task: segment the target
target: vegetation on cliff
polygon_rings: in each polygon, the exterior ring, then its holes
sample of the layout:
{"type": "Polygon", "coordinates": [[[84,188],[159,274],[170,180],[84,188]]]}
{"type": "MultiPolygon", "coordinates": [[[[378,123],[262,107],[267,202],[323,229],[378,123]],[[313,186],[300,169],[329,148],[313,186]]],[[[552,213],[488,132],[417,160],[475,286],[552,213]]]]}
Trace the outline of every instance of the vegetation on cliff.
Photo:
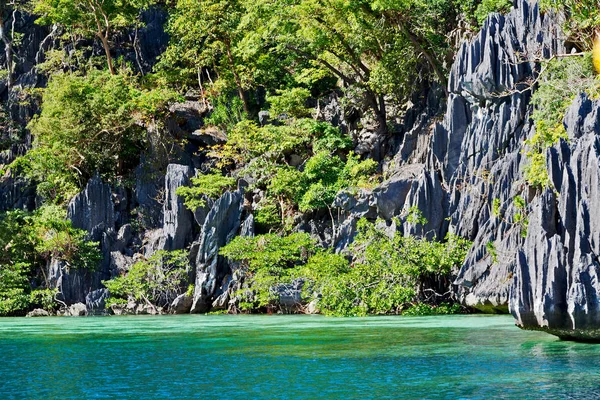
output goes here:
{"type": "MultiPolygon", "coordinates": [[[[37,71],[48,81],[44,88],[21,91],[20,96],[39,104],[39,113],[26,125],[33,136],[32,149],[3,168],[7,176],[24,176],[36,186],[40,208],[32,213],[11,210],[0,217],[0,248],[7,250],[0,260],[0,314],[20,312],[41,300],[34,289],[51,287],[43,275],[52,259],[64,261],[74,268],[93,268],[99,259],[98,244],[89,242],[85,232],[72,228],[65,218],[64,207],[96,173],[105,181],[131,191],[134,172],[144,155],[182,151],[187,139],[166,135],[165,123],[172,117],[169,105],[187,94],[202,104],[203,131],[218,131],[227,142],[200,149],[204,174],[191,179],[191,185],[177,191],[192,212],[244,181],[262,197],[246,211],[254,215],[259,237],[237,238],[222,250],[222,255],[245,266],[247,288],[240,296],[240,308],[259,309],[273,306],[273,288],[303,277],[306,303],[317,299],[322,312],[339,315],[408,312],[416,303],[428,300],[426,289],[448,288],[452,268],[460,266],[469,242],[452,236],[440,243],[383,231],[364,221],[349,255],[341,255],[320,247],[314,238],[297,230],[304,217],[326,220],[332,237],[337,234],[334,200],[340,192],[357,193],[381,183],[381,154],[356,154],[355,143],[346,130],[322,120],[322,99],[339,94],[346,109],[355,109],[378,137],[389,139],[395,132],[394,117],[388,114],[422,95],[422,89],[435,83],[446,90],[446,78],[459,39],[473,33],[490,11],[508,11],[511,2],[503,0],[403,0],[384,0],[202,1],[180,0],[73,1],[31,0],[0,5],[6,66],[0,77],[11,86],[15,68],[14,48],[20,45],[18,34],[4,30],[6,17],[17,10],[33,11],[39,24],[57,24],[56,47],[47,52],[37,71]],[[153,5],[167,9],[170,43],[149,75],[121,58],[127,30],[141,27],[140,14],[153,5]]],[[[162,305],[188,290],[187,257],[180,253],[158,253],[133,265],[125,275],[106,282],[115,304],[131,299],[162,305]]],[[[541,144],[530,142],[533,152],[551,140],[540,121],[541,144]]],[[[539,121],[552,120],[548,129],[556,129],[557,115],[535,115],[539,121]]],[[[549,113],[545,99],[539,99],[539,110],[549,113]]],[[[589,29],[584,20],[573,31],[589,29]]],[[[545,184],[538,178],[532,178],[532,184],[545,184]]]]}
{"type": "Polygon", "coordinates": [[[299,280],[303,287],[303,298],[295,300],[299,309],[312,301],[316,310],[329,315],[358,316],[372,314],[427,313],[448,312],[447,304],[439,307],[440,299],[431,302],[432,297],[439,296],[444,300],[451,300],[451,296],[442,296],[434,289],[449,287],[447,280],[452,269],[462,264],[471,242],[451,235],[444,243],[389,232],[364,219],[359,222],[357,236],[351,247],[349,256],[334,253],[318,247],[316,241],[307,234],[299,233],[282,236],[270,234],[253,237],[238,237],[221,250],[221,254],[231,260],[239,263],[246,273],[246,285],[238,293],[237,303],[242,310],[278,309],[280,295],[279,288],[291,285],[299,280]],[[438,304],[438,307],[420,307],[412,309],[420,303],[438,304]]]}

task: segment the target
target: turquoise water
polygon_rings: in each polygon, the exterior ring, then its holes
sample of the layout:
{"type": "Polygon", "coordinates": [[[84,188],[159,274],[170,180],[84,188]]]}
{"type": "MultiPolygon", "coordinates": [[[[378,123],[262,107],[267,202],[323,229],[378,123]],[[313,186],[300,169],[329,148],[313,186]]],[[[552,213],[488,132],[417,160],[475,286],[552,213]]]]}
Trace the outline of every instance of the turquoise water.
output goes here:
{"type": "Polygon", "coordinates": [[[518,330],[509,316],[380,317],[348,319],[314,316],[188,316],[154,317],[26,318],[0,318],[0,399],[40,398],[44,399],[89,398],[147,399],[154,398],[177,399],[308,399],[317,398],[354,399],[377,398],[600,398],[600,345],[565,342],[546,334],[518,330]]]}

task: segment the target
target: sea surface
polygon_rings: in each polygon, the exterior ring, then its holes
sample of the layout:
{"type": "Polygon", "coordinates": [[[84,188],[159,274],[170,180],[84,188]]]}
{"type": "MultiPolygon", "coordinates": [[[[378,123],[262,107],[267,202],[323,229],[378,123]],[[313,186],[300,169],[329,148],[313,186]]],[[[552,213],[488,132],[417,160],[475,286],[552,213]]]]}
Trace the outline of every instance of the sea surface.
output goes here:
{"type": "Polygon", "coordinates": [[[511,316],[476,316],[329,318],[318,316],[267,316],[188,315],[172,316],[9,318],[0,318],[0,399],[89,399],[104,398],[127,399],[380,399],[384,398],[419,399],[481,399],[500,398],[557,399],[574,398],[591,399],[600,397],[600,345],[566,342],[544,333],[523,331],[515,327],[511,316]]]}

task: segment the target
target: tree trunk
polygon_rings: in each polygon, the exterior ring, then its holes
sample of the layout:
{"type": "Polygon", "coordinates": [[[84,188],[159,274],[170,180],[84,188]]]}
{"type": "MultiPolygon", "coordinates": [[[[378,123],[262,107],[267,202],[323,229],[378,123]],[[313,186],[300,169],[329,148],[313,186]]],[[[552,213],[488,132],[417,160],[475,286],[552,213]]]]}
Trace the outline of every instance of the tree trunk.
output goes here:
{"type": "Polygon", "coordinates": [[[243,104],[244,113],[249,114],[249,109],[246,97],[242,87],[241,80],[237,72],[233,58],[231,50],[231,45],[229,41],[225,41],[226,50],[232,73],[233,73],[239,97],[243,104]]]}
{"type": "Polygon", "coordinates": [[[405,25],[402,21],[398,21],[398,25],[400,29],[408,38],[418,52],[421,52],[434,71],[444,89],[447,96],[448,94],[448,85],[446,76],[443,71],[436,59],[421,43],[418,37],[411,32],[405,25]]]}
{"type": "Polygon", "coordinates": [[[367,90],[366,97],[368,103],[375,115],[375,118],[378,125],[378,134],[387,134],[387,118],[386,113],[384,96],[382,95],[377,96],[376,94],[369,90],[367,90]]]}
{"type": "Polygon", "coordinates": [[[115,70],[113,64],[112,58],[110,52],[110,47],[108,42],[108,38],[104,35],[102,33],[98,32],[97,34],[101,41],[106,55],[108,68],[111,75],[116,75],[115,70]]]}

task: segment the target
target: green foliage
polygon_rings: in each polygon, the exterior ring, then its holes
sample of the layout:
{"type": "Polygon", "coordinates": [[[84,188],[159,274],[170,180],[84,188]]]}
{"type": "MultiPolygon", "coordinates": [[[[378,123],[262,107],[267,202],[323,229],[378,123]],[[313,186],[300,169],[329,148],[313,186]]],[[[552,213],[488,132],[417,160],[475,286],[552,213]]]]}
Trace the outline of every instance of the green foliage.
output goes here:
{"type": "Polygon", "coordinates": [[[304,212],[327,208],[331,207],[337,193],[343,189],[368,186],[367,177],[371,175],[377,169],[377,163],[369,159],[364,161],[360,161],[358,156],[349,154],[345,163],[337,156],[332,156],[326,151],[320,151],[307,161],[303,174],[305,185],[304,191],[302,191],[298,201],[299,209],[304,212]]]}
{"type": "MultiPolygon", "coordinates": [[[[307,280],[303,290],[306,301],[318,299],[318,307],[322,313],[333,315],[357,315],[399,313],[419,301],[419,290],[426,280],[447,276],[452,269],[462,264],[471,243],[464,239],[450,235],[444,243],[435,242],[399,235],[390,236],[365,220],[360,220],[358,228],[359,232],[351,250],[355,256],[352,266],[344,256],[316,247],[315,241],[302,232],[283,237],[271,234],[249,238],[238,237],[221,250],[220,254],[235,262],[239,262],[248,273],[246,288],[237,294],[242,301],[240,308],[250,311],[258,307],[274,306],[277,299],[273,287],[301,278],[307,280]]],[[[427,308],[422,305],[420,313],[443,313],[458,312],[457,306],[441,305],[427,308]]]]}
{"type": "Polygon", "coordinates": [[[0,315],[12,315],[27,309],[30,303],[30,298],[28,293],[30,289],[28,278],[30,265],[25,263],[5,264],[0,263],[0,315]]]}
{"type": "Polygon", "coordinates": [[[95,242],[90,242],[86,240],[87,232],[79,229],[72,228],[71,222],[66,219],[66,215],[65,210],[57,206],[44,206],[35,211],[32,218],[31,232],[35,250],[38,255],[44,259],[48,259],[52,258],[66,262],[69,267],[76,268],[95,269],[101,257],[98,247],[99,244],[95,242]]]}
{"type": "Polygon", "coordinates": [[[242,101],[237,97],[232,97],[226,94],[217,96],[211,101],[213,109],[210,115],[204,121],[206,125],[210,125],[217,126],[226,131],[230,131],[239,123],[248,118],[248,114],[244,112],[242,101]]]}
{"type": "Polygon", "coordinates": [[[206,198],[215,200],[221,196],[226,190],[233,189],[236,184],[236,179],[234,178],[223,176],[219,170],[213,170],[208,174],[202,174],[190,179],[192,186],[182,186],[176,189],[176,194],[182,197],[187,208],[193,211],[200,207],[206,207],[206,198]]]}
{"type": "Polygon", "coordinates": [[[273,116],[287,115],[288,117],[299,118],[309,117],[311,113],[310,109],[306,107],[306,103],[310,95],[310,91],[303,88],[294,88],[287,90],[277,90],[277,96],[271,96],[267,97],[267,100],[270,104],[270,111],[273,116]]]}
{"type": "Polygon", "coordinates": [[[237,237],[219,251],[221,255],[233,261],[240,262],[245,269],[252,273],[261,270],[277,273],[287,268],[291,268],[306,259],[308,255],[314,252],[316,248],[315,240],[311,238],[309,234],[303,233],[295,233],[284,237],[274,234],[267,234],[254,237],[237,237]]]}
{"type": "Polygon", "coordinates": [[[84,36],[89,38],[98,36],[103,43],[110,72],[114,73],[109,46],[111,35],[121,29],[138,24],[138,17],[140,12],[156,2],[155,0],[38,0],[32,0],[33,12],[41,17],[35,22],[42,24],[51,25],[56,23],[67,27],[71,33],[84,36]]]}
{"type": "Polygon", "coordinates": [[[479,24],[482,24],[489,14],[495,12],[503,13],[507,13],[511,9],[512,5],[512,0],[482,0],[475,10],[474,15],[479,24]]]}
{"type": "Polygon", "coordinates": [[[0,315],[23,313],[32,305],[51,310],[54,306],[54,291],[43,289],[31,290],[32,282],[45,287],[48,282],[35,282],[39,271],[46,267],[47,262],[52,258],[63,261],[71,268],[95,268],[101,257],[97,243],[87,241],[85,232],[72,227],[70,221],[66,220],[65,210],[55,206],[45,206],[32,213],[16,210],[10,211],[0,214],[0,280],[0,315]]]}
{"type": "Polygon", "coordinates": [[[496,198],[493,199],[492,208],[492,215],[496,217],[500,217],[501,215],[501,204],[500,199],[496,198]]]}
{"type": "Polygon", "coordinates": [[[359,232],[352,247],[352,252],[357,255],[349,272],[345,274],[340,274],[321,283],[322,299],[318,302],[322,312],[338,315],[360,315],[402,312],[407,305],[415,301],[420,284],[427,278],[447,275],[453,268],[462,264],[470,244],[467,240],[454,236],[449,236],[446,242],[442,243],[398,235],[391,237],[368,222],[361,220],[358,227],[359,232]]]}
{"type": "Polygon", "coordinates": [[[425,225],[429,222],[428,221],[423,215],[422,211],[417,207],[419,206],[411,206],[408,210],[408,214],[406,220],[408,223],[416,225],[425,225]]]}
{"type": "Polygon", "coordinates": [[[525,175],[528,182],[532,186],[541,188],[551,186],[546,166],[546,150],[561,139],[567,139],[567,134],[563,125],[564,114],[571,103],[578,94],[585,92],[592,98],[598,97],[600,87],[595,79],[590,55],[583,57],[569,57],[550,61],[539,77],[539,86],[533,94],[531,103],[535,106],[532,117],[536,125],[536,132],[533,137],[526,141],[527,149],[526,154],[529,159],[530,163],[525,175]]]}
{"type": "Polygon", "coordinates": [[[492,259],[492,263],[494,264],[498,262],[498,255],[494,242],[491,241],[486,244],[486,248],[487,252],[491,257],[492,259]]]}
{"type": "Polygon", "coordinates": [[[349,261],[343,255],[332,253],[332,252],[320,249],[320,250],[310,257],[305,265],[299,268],[294,272],[294,276],[299,277],[306,278],[315,282],[325,282],[328,280],[341,274],[345,274],[350,272],[349,261]]]}
{"type": "Polygon", "coordinates": [[[284,200],[292,202],[295,202],[304,189],[304,174],[293,167],[284,166],[277,169],[277,171],[271,180],[268,186],[268,190],[271,195],[284,200]]]}
{"type": "Polygon", "coordinates": [[[0,255],[0,264],[7,265],[27,264],[33,267],[43,267],[46,261],[52,258],[66,262],[71,268],[81,268],[94,269],[100,258],[100,254],[97,243],[86,241],[86,231],[73,228],[70,221],[66,220],[66,211],[56,206],[44,206],[37,210],[33,214],[18,210],[10,211],[0,214],[0,248],[5,249],[0,255]]]}
{"type": "Polygon", "coordinates": [[[13,163],[11,167],[22,172],[38,184],[38,192],[45,200],[56,203],[66,203],[88,180],[94,173],[99,173],[108,180],[127,173],[137,165],[141,151],[146,147],[147,132],[140,123],[152,118],[175,96],[164,91],[159,95],[153,91],[142,88],[137,78],[126,71],[118,75],[111,75],[105,71],[92,70],[86,75],[68,73],[53,75],[43,93],[41,112],[28,126],[35,138],[33,149],[13,163]]]}
{"type": "Polygon", "coordinates": [[[281,223],[280,212],[276,204],[272,202],[266,201],[259,204],[258,208],[254,212],[254,220],[260,230],[264,231],[269,231],[274,227],[281,223]]]}
{"type": "Polygon", "coordinates": [[[141,260],[132,265],[126,275],[102,282],[108,288],[111,297],[106,302],[107,307],[116,304],[123,304],[128,299],[147,302],[155,306],[164,307],[169,305],[179,295],[188,292],[190,283],[188,273],[189,265],[188,252],[181,250],[175,251],[159,251],[147,259],[141,260]]]}
{"type": "Polygon", "coordinates": [[[408,309],[404,310],[402,314],[408,316],[442,315],[455,314],[462,312],[462,307],[458,304],[454,304],[442,303],[436,306],[424,303],[419,303],[409,307],[408,309]]]}
{"type": "Polygon", "coordinates": [[[318,122],[307,119],[294,120],[287,124],[279,126],[269,125],[260,128],[254,121],[242,121],[229,133],[227,143],[220,149],[216,155],[221,158],[223,164],[245,164],[258,157],[266,158],[272,161],[282,161],[285,156],[295,152],[306,153],[307,147],[314,136],[314,128],[319,126],[318,122]]]}
{"type": "Polygon", "coordinates": [[[563,11],[567,12],[569,16],[566,20],[563,28],[569,36],[570,40],[578,44],[582,49],[587,50],[591,49],[595,31],[600,25],[600,13],[597,0],[540,0],[540,7],[546,11],[552,9],[558,11],[563,11]]]}
{"type": "Polygon", "coordinates": [[[58,289],[37,289],[30,292],[29,299],[30,307],[41,308],[47,311],[50,311],[56,308],[57,304],[55,298],[58,292],[58,289]]]}
{"type": "Polygon", "coordinates": [[[237,237],[220,250],[220,254],[235,262],[240,262],[242,267],[247,273],[246,281],[251,289],[237,294],[244,300],[240,307],[246,310],[272,306],[277,299],[272,289],[276,284],[289,282],[292,278],[292,270],[295,266],[305,263],[310,254],[316,252],[316,242],[307,233],[295,233],[284,237],[274,234],[267,234],[254,237],[237,237]]]}

